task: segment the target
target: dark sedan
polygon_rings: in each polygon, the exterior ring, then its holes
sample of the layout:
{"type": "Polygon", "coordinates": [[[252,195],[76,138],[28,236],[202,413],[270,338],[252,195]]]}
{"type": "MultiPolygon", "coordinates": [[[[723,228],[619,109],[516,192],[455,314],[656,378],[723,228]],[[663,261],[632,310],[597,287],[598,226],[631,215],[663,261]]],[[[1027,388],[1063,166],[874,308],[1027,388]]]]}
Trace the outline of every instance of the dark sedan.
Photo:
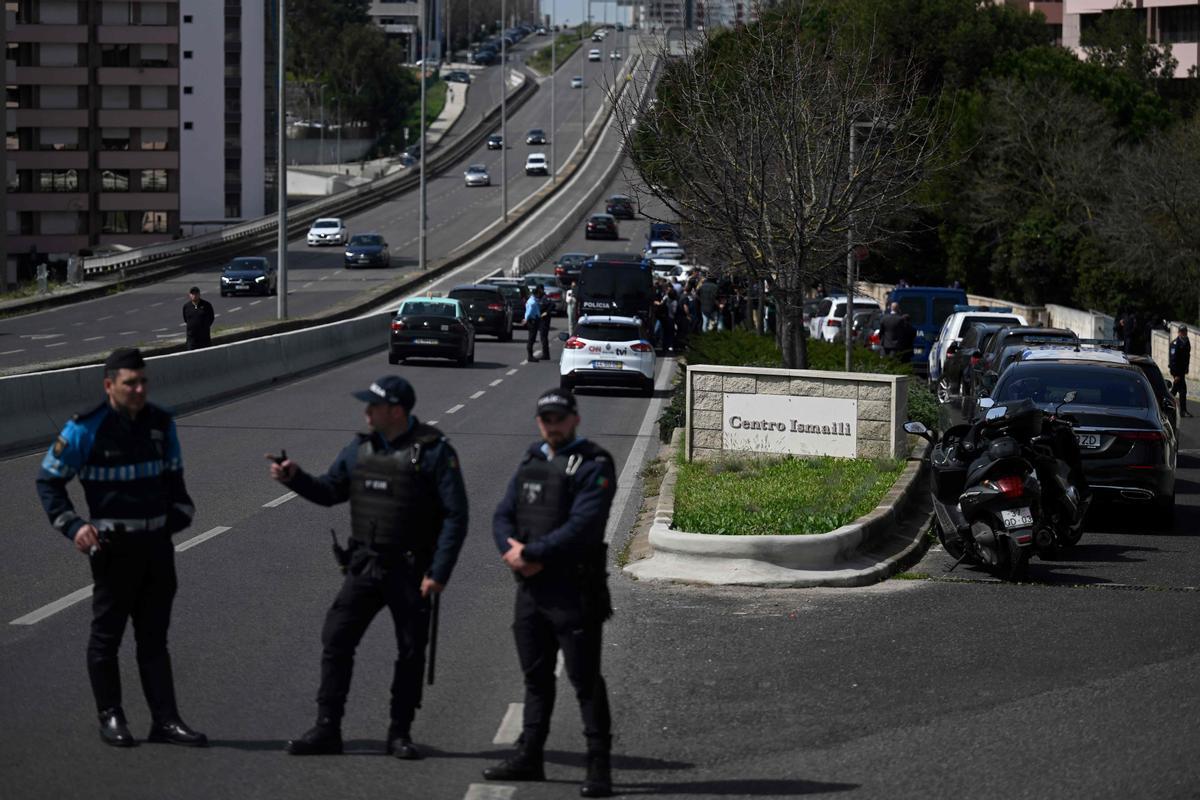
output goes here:
{"type": "Polygon", "coordinates": [[[277,293],[277,268],[264,257],[237,257],[224,266],[220,279],[220,293],[222,297],[233,294],[248,294],[273,295],[277,293]]]}
{"type": "Polygon", "coordinates": [[[590,258],[590,254],[584,253],[564,253],[555,261],[554,273],[562,286],[571,286],[578,278],[579,272],[584,262],[590,258]]]}
{"type": "Polygon", "coordinates": [[[546,135],[544,130],[539,128],[534,128],[529,131],[525,140],[528,145],[543,145],[547,143],[546,135]]]}
{"type": "Polygon", "coordinates": [[[633,201],[628,196],[620,195],[613,195],[606,200],[606,212],[615,218],[622,219],[635,219],[635,212],[633,201]]]}
{"type": "Polygon", "coordinates": [[[513,317],[511,308],[498,287],[484,284],[467,284],[454,287],[447,295],[451,298],[457,300],[463,305],[466,315],[478,333],[494,335],[501,341],[508,341],[512,339],[513,317]]]}
{"type": "Polygon", "coordinates": [[[617,223],[613,216],[609,214],[593,214],[587,220],[585,230],[585,239],[599,238],[615,240],[619,238],[617,223]]]}
{"type": "Polygon", "coordinates": [[[1165,418],[1148,380],[1138,367],[1125,363],[1094,361],[1092,353],[1041,352],[1016,362],[1001,374],[990,402],[1000,406],[1007,401],[1029,398],[1046,411],[1058,410],[1073,422],[1088,483],[1097,497],[1151,507],[1157,524],[1168,524],[1174,515],[1177,444],[1174,429],[1165,418]],[[1063,404],[1069,393],[1073,393],[1071,401],[1063,404]]]}
{"type": "Polygon", "coordinates": [[[486,141],[486,146],[488,150],[495,150],[502,149],[504,145],[503,136],[496,134],[489,136],[486,141]]]}
{"type": "Polygon", "coordinates": [[[474,330],[462,305],[456,300],[444,298],[416,297],[404,300],[391,322],[388,360],[390,364],[399,364],[407,358],[445,358],[455,360],[461,367],[473,362],[475,354],[474,330]]]}
{"type": "Polygon", "coordinates": [[[966,393],[966,368],[979,365],[983,353],[994,336],[1004,327],[1002,324],[977,322],[969,327],[958,342],[951,342],[946,350],[945,362],[942,371],[942,376],[938,383],[937,396],[939,402],[946,404],[954,394],[961,396],[966,393]]]}
{"type": "Polygon", "coordinates": [[[961,382],[963,390],[961,411],[968,420],[973,415],[978,399],[988,395],[994,387],[1000,375],[1024,349],[1030,339],[1039,341],[1038,347],[1050,346],[1058,342],[1067,344],[1078,341],[1078,335],[1069,329],[1026,326],[1006,326],[997,331],[982,350],[978,361],[964,365],[961,382]]]}
{"type": "Polygon", "coordinates": [[[358,267],[375,266],[390,267],[390,251],[387,243],[380,234],[358,234],[351,237],[345,248],[344,259],[344,264],[347,269],[358,267]]]}
{"type": "Polygon", "coordinates": [[[528,297],[528,292],[520,278],[493,277],[484,279],[482,283],[499,288],[511,311],[514,326],[524,324],[525,305],[528,297]]]}

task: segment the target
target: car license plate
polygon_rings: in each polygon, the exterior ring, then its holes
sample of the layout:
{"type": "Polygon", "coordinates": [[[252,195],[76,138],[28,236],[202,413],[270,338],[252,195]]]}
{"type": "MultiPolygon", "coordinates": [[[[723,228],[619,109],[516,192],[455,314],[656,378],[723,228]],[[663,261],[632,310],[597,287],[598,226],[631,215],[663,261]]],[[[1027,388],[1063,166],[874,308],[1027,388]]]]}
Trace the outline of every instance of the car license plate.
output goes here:
{"type": "Polygon", "coordinates": [[[623,368],[623,363],[619,361],[599,360],[594,360],[592,363],[593,368],[602,369],[619,369],[623,368]]]}
{"type": "Polygon", "coordinates": [[[1005,528],[1010,529],[1032,526],[1033,520],[1030,507],[1023,507],[1018,509],[1000,510],[1001,520],[1005,528]]]}
{"type": "Polygon", "coordinates": [[[418,345],[438,345],[438,340],[434,339],[415,339],[414,343],[418,345]]]}
{"type": "Polygon", "coordinates": [[[1098,449],[1100,446],[1100,435],[1093,433],[1076,433],[1076,438],[1078,446],[1082,449],[1098,449]]]}

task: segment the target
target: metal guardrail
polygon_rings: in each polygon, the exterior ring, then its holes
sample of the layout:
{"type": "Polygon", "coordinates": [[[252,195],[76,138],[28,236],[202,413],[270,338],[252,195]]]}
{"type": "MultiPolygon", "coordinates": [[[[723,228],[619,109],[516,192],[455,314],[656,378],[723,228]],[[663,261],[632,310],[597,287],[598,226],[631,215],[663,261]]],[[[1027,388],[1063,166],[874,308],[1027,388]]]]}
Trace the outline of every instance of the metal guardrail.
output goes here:
{"type": "MultiPolygon", "coordinates": [[[[126,276],[138,274],[150,265],[157,266],[170,259],[218,249],[234,243],[244,245],[249,241],[274,237],[278,222],[278,213],[205,234],[139,248],[123,253],[84,260],[84,273],[90,277],[119,272],[126,276]]],[[[288,209],[288,235],[291,239],[321,216],[341,216],[353,213],[415,186],[419,183],[419,174],[407,171],[390,175],[330,197],[313,200],[288,209]]],[[[500,111],[498,106],[490,112],[465,136],[443,150],[435,150],[427,161],[434,171],[447,167],[475,148],[498,120],[500,111]]],[[[536,83],[523,75],[524,81],[509,96],[509,104],[519,106],[536,90],[536,83]]]]}

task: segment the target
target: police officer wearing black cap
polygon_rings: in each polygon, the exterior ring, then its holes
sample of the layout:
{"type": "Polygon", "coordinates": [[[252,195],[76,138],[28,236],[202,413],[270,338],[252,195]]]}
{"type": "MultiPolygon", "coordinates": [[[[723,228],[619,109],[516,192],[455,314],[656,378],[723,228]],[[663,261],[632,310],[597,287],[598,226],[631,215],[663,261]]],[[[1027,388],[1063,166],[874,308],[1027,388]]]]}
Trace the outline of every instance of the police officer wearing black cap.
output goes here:
{"type": "Polygon", "coordinates": [[[411,725],[420,702],[432,596],[441,592],[449,579],[468,529],[467,496],[456,454],[442,433],[410,414],[416,400],[413,386],[401,376],[384,376],[354,396],[367,404],[365,413],[370,432],[355,436],[323,476],[311,476],[290,460],[269,455],[271,476],[308,500],[328,507],[349,500],[352,514],[347,576],[325,619],[322,635],[323,650],[316,725],[286,747],[293,756],[342,753],[341,721],[351,679],[355,651],[373,618],[386,606],[392,614],[399,649],[391,689],[391,722],[387,736],[387,751],[398,758],[411,760],[423,757],[411,739],[411,725]]]}
{"type": "Polygon", "coordinates": [[[504,562],[518,579],[513,629],[525,684],[523,731],[514,756],[483,772],[488,780],[544,780],[543,753],[554,703],[556,656],[561,649],[567,674],[580,705],[587,747],[587,776],[579,791],[583,797],[611,796],[611,719],[605,683],[601,674],[602,625],[613,614],[607,586],[605,528],[616,488],[613,459],[604,449],[576,434],[580,419],[572,393],[555,388],[542,394],[537,401],[537,421],[542,440],[530,446],[493,517],[493,535],[504,562]]]}
{"type": "Polygon", "coordinates": [[[180,720],[166,635],[177,584],[171,535],[190,526],[195,510],[184,483],[181,451],[172,414],[148,402],[145,363],[138,349],[122,348],[111,353],[104,364],[105,401],[68,421],[44,458],[36,480],[39,497],[52,525],[90,559],[93,578],[93,618],[87,653],[88,673],[99,712],[101,740],[118,748],[135,745],[123,711],[118,652],[127,621],[132,620],[136,638],[138,671],[152,718],[149,741],[205,747],[207,739],[180,720]],[[82,486],[91,518],[80,517],[67,492],[68,481],[77,476],[82,486]]]}

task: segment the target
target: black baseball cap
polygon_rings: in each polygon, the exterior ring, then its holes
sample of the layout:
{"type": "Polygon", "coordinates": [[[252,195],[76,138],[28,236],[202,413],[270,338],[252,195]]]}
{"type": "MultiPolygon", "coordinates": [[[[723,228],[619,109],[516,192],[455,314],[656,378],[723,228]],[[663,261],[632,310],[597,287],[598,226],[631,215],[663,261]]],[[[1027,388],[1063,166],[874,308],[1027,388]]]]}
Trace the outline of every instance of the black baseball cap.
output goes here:
{"type": "Polygon", "coordinates": [[[577,413],[577,405],[575,397],[571,392],[558,388],[545,391],[539,396],[536,406],[536,414],[540,416],[544,413],[560,413],[572,415],[577,413]]]}
{"type": "Polygon", "coordinates": [[[201,293],[200,289],[196,286],[192,286],[194,287],[189,288],[188,293],[191,294],[199,294],[201,293]]]}
{"type": "Polygon", "coordinates": [[[406,412],[411,411],[415,403],[415,392],[409,381],[398,375],[381,376],[365,390],[354,392],[353,396],[360,401],[370,404],[385,404],[402,406],[406,412]]]}

